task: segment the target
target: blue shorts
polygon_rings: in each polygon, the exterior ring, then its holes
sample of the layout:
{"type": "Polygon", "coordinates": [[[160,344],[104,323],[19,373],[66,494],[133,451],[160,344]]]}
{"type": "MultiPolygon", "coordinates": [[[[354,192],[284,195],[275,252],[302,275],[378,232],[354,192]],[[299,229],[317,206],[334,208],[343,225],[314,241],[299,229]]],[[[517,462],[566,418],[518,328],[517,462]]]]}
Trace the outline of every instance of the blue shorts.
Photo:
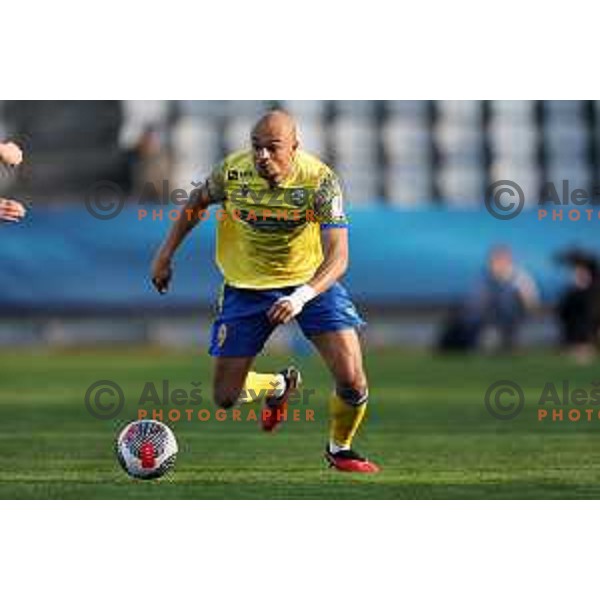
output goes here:
{"type": "MultiPolygon", "coordinates": [[[[217,317],[212,326],[209,354],[213,356],[242,357],[256,356],[261,350],[276,326],[272,325],[267,316],[267,312],[276,300],[293,292],[296,286],[269,290],[251,290],[235,288],[225,284],[221,300],[217,309],[217,317]]],[[[307,303],[296,319],[304,335],[308,338],[322,333],[365,326],[365,322],[359,315],[346,290],[341,284],[336,283],[326,291],[307,303]]]]}

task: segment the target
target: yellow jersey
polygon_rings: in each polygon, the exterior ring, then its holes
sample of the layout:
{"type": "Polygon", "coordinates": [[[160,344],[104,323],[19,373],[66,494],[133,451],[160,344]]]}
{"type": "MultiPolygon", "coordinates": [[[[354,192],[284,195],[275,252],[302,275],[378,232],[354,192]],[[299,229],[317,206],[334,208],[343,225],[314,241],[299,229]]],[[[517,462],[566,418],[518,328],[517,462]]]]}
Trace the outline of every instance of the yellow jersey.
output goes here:
{"type": "Polygon", "coordinates": [[[348,222],[343,207],[341,186],[335,173],[316,157],[302,151],[296,151],[289,177],[275,186],[259,176],[255,169],[251,149],[231,154],[213,169],[206,183],[211,202],[222,205],[217,212],[216,262],[224,277],[226,283],[234,287],[250,289],[270,289],[304,284],[311,279],[323,260],[320,229],[330,227],[346,227],[348,222]]]}

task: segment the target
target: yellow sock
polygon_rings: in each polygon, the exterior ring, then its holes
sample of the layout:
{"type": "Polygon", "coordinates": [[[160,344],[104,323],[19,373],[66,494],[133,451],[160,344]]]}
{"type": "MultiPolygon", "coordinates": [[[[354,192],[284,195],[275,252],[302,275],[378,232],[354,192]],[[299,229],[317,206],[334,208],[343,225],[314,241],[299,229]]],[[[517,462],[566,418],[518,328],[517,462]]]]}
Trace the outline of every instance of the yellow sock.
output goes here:
{"type": "Polygon", "coordinates": [[[366,402],[356,406],[350,404],[341,399],[335,392],[331,397],[329,405],[330,413],[330,438],[336,445],[350,447],[353,439],[361,423],[366,412],[366,402]]]}
{"type": "Polygon", "coordinates": [[[265,400],[266,398],[274,393],[279,395],[283,390],[284,382],[282,376],[278,374],[265,374],[252,371],[248,373],[239,401],[240,404],[248,403],[265,400]]]}

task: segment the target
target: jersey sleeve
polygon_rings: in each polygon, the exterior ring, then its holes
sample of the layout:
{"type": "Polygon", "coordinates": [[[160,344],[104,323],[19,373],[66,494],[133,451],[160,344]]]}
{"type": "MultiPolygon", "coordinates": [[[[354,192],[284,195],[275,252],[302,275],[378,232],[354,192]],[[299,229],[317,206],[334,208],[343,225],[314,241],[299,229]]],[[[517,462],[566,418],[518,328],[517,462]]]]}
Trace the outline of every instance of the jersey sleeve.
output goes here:
{"type": "Polygon", "coordinates": [[[211,203],[217,204],[222,202],[226,199],[225,188],[225,165],[223,161],[214,167],[206,181],[206,187],[211,203]]]}
{"type": "Polygon", "coordinates": [[[315,214],[317,222],[321,225],[321,228],[344,227],[348,227],[348,219],[344,211],[343,196],[342,189],[338,178],[334,173],[330,171],[322,179],[317,189],[315,196],[315,214]]]}

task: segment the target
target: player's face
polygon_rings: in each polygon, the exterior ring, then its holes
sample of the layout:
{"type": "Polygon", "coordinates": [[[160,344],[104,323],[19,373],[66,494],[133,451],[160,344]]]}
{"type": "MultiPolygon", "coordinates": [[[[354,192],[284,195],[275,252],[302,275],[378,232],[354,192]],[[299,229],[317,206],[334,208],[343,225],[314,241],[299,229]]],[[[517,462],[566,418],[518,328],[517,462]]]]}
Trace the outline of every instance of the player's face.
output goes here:
{"type": "Polygon", "coordinates": [[[252,135],[252,144],[255,167],[259,175],[271,182],[278,183],[283,180],[290,170],[295,152],[297,148],[297,143],[292,132],[287,131],[272,127],[264,127],[254,131],[252,135]]]}

